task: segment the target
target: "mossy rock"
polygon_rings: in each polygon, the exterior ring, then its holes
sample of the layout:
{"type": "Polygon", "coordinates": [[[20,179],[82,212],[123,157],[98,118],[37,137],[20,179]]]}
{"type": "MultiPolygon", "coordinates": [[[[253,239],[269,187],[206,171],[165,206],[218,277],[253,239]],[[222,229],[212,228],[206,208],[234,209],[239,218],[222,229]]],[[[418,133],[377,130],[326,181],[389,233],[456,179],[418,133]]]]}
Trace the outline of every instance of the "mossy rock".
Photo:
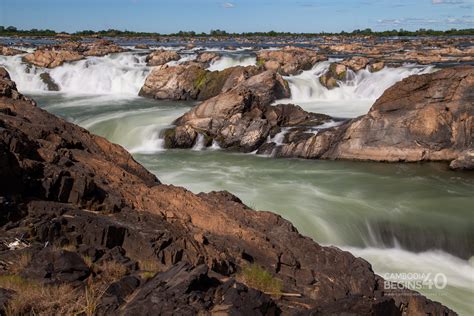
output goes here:
{"type": "Polygon", "coordinates": [[[166,149],[175,148],[175,144],[176,132],[175,126],[171,128],[165,129],[161,131],[160,136],[160,137],[164,139],[164,146],[166,149]]]}

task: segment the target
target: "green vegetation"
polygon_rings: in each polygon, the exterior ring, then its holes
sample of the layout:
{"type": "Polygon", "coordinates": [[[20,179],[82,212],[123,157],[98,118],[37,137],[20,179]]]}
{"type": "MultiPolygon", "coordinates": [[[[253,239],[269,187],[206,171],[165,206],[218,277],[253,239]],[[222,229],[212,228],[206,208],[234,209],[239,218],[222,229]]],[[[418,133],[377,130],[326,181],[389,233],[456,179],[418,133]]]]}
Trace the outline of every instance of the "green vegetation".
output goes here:
{"type": "Polygon", "coordinates": [[[331,32],[305,33],[275,32],[277,31],[261,32],[227,33],[225,30],[212,30],[208,33],[197,33],[194,31],[180,31],[176,33],[162,34],[155,32],[137,32],[125,30],[120,30],[112,29],[96,31],[90,30],[85,30],[72,33],[58,32],[48,29],[42,30],[38,29],[24,30],[20,30],[13,26],[0,26],[0,36],[52,36],[63,35],[93,37],[185,37],[189,37],[193,38],[198,37],[286,37],[292,37],[296,36],[303,37],[336,36],[378,36],[382,37],[391,36],[436,36],[469,35],[474,35],[474,29],[452,29],[444,31],[428,29],[420,29],[416,31],[410,31],[402,29],[397,30],[375,31],[369,28],[361,30],[357,29],[351,32],[342,31],[338,33],[331,32]]]}
{"type": "Polygon", "coordinates": [[[283,285],[281,280],[273,277],[269,272],[265,270],[257,264],[253,264],[246,267],[242,270],[242,278],[244,283],[249,287],[257,289],[265,293],[276,296],[281,296],[282,292],[283,285]]]}

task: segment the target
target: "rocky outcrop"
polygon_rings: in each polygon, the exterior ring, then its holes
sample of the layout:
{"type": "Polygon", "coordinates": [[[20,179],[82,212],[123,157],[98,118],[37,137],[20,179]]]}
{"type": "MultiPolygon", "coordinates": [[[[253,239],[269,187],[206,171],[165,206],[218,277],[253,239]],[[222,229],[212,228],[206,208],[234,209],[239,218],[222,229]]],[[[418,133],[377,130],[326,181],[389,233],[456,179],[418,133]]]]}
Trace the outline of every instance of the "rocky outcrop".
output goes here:
{"type": "MultiPolygon", "coordinates": [[[[429,313],[439,315],[455,315],[452,311],[415,293],[403,290],[383,291],[383,280],[374,274],[368,263],[334,247],[323,247],[303,236],[286,220],[270,212],[256,212],[246,207],[237,197],[225,192],[203,193],[196,195],[184,189],[162,184],[131,157],[124,149],[40,109],[16,92],[17,99],[5,94],[0,97],[0,229],[0,267],[3,276],[26,277],[22,284],[30,284],[29,272],[40,282],[29,288],[28,296],[49,289],[59,282],[74,288],[68,292],[74,299],[60,301],[62,308],[79,303],[82,312],[87,301],[94,299],[93,312],[134,315],[144,313],[144,307],[155,313],[293,314],[316,313],[324,314],[345,313],[361,315],[421,315],[429,313]],[[265,293],[266,289],[250,287],[246,278],[241,278],[242,269],[250,265],[257,265],[282,282],[282,293],[265,293]],[[8,246],[16,238],[21,241],[21,249],[8,246]]],[[[56,314],[59,304],[46,304],[49,299],[21,301],[23,291],[0,290],[2,304],[10,305],[12,301],[19,314],[31,313],[31,304],[42,304],[32,309],[38,314],[56,314]]],[[[5,75],[1,85],[14,87],[5,75]]],[[[8,288],[16,283],[1,283],[8,288]]],[[[64,297],[68,288],[63,288],[64,297]]]]}
{"type": "Polygon", "coordinates": [[[0,55],[7,56],[12,56],[25,53],[25,52],[11,47],[0,45],[0,55]]]}
{"type": "Polygon", "coordinates": [[[210,64],[211,64],[219,59],[220,59],[220,55],[210,52],[205,52],[200,54],[199,54],[195,61],[196,62],[201,64],[206,68],[210,66],[210,64]]]}
{"type": "Polygon", "coordinates": [[[144,84],[139,93],[140,96],[148,97],[156,99],[183,100],[205,100],[227,91],[240,82],[262,71],[256,67],[251,66],[247,67],[236,67],[228,68],[224,70],[211,72],[196,64],[190,65],[181,65],[173,66],[165,65],[154,68],[148,76],[144,84]]]}
{"type": "Polygon", "coordinates": [[[187,148],[194,146],[198,134],[205,136],[207,146],[215,139],[222,148],[231,148],[246,152],[255,150],[271,135],[278,133],[280,128],[289,124],[304,124],[311,121],[324,121],[325,115],[312,115],[293,105],[270,107],[270,104],[277,99],[289,97],[290,93],[287,82],[279,75],[272,71],[266,71],[242,82],[230,91],[218,95],[200,104],[175,121],[177,127],[165,131],[164,135],[166,147],[187,148]]]}
{"type": "Polygon", "coordinates": [[[368,114],[348,122],[339,127],[325,131],[303,141],[282,145],[279,155],[285,157],[364,160],[396,162],[401,161],[411,162],[418,161],[453,161],[453,167],[465,165],[461,161],[469,161],[470,156],[464,152],[472,152],[474,137],[474,66],[466,66],[445,69],[431,74],[411,76],[389,88],[375,103],[368,114]]]}
{"type": "Polygon", "coordinates": [[[369,59],[367,57],[359,56],[355,56],[347,60],[342,61],[341,64],[351,69],[355,72],[366,68],[369,63],[369,59]]]}
{"type": "Polygon", "coordinates": [[[285,47],[284,49],[278,50],[261,50],[257,52],[257,64],[262,65],[268,70],[272,70],[284,75],[295,75],[304,70],[309,70],[319,61],[325,60],[327,58],[319,54],[314,50],[295,47],[285,47]]]}
{"type": "Polygon", "coordinates": [[[319,77],[319,80],[322,85],[328,89],[332,89],[338,87],[339,87],[339,85],[338,81],[341,81],[345,80],[347,73],[347,66],[343,65],[344,64],[333,63],[325,73],[319,77]]]}
{"type": "Polygon", "coordinates": [[[118,53],[126,51],[125,49],[117,45],[111,41],[102,40],[90,43],[68,42],[59,45],[55,45],[39,47],[35,52],[28,54],[23,57],[23,61],[39,67],[48,68],[54,68],[60,66],[66,62],[71,62],[83,59],[87,56],[104,56],[113,53],[118,53]]]}
{"type": "Polygon", "coordinates": [[[32,64],[39,67],[48,68],[52,68],[57,67],[67,62],[71,62],[83,59],[85,57],[80,53],[75,51],[61,50],[48,50],[39,49],[34,52],[26,55],[23,58],[24,62],[32,64]]]}
{"type": "Polygon", "coordinates": [[[147,65],[152,66],[160,66],[165,64],[171,61],[176,61],[180,59],[180,55],[175,51],[163,50],[157,50],[149,54],[146,58],[147,65]]]}

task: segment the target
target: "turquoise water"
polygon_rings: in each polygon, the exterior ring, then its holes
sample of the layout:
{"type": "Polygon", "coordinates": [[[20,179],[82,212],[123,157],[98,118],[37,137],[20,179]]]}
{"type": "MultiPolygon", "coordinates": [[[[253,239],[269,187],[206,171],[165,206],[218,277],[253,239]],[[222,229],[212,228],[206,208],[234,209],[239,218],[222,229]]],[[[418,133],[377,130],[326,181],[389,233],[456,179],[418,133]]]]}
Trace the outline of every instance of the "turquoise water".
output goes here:
{"type": "Polygon", "coordinates": [[[472,255],[474,220],[472,207],[474,203],[474,175],[470,173],[451,172],[445,164],[396,164],[288,159],[275,159],[248,154],[232,153],[217,149],[197,150],[164,150],[159,135],[161,129],[170,125],[174,119],[189,109],[194,104],[183,102],[159,102],[136,97],[118,98],[111,96],[76,96],[56,94],[42,94],[33,96],[43,108],[78,124],[123,146],[134,153],[135,158],[164,182],[185,187],[196,193],[214,190],[227,190],[242,199],[244,203],[258,210],[271,210],[291,221],[302,233],[325,245],[336,245],[368,260],[379,274],[402,272],[430,273],[432,277],[440,272],[447,277],[448,285],[443,290],[419,289],[426,295],[449,306],[463,315],[471,315],[473,311],[472,298],[474,294],[474,266],[469,261],[472,255]]]}

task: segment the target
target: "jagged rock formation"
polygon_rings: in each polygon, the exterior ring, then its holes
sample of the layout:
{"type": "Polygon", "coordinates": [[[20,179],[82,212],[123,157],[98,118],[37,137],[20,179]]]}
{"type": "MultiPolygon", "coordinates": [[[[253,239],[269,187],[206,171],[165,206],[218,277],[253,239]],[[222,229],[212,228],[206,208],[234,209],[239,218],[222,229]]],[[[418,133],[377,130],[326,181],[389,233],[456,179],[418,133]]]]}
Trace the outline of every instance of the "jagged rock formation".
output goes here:
{"type": "Polygon", "coordinates": [[[393,162],[398,161],[412,162],[417,161],[452,161],[461,157],[464,153],[473,151],[474,131],[474,66],[465,66],[446,69],[430,74],[412,76],[403,80],[387,90],[374,104],[368,114],[352,120],[339,127],[327,130],[303,141],[284,144],[277,155],[284,157],[292,157],[383,161],[393,162]]]}
{"type": "MultiPolygon", "coordinates": [[[[67,292],[79,296],[73,302],[80,301],[83,288],[98,280],[106,285],[94,306],[95,314],[144,314],[144,307],[155,313],[208,313],[274,315],[281,313],[290,314],[424,315],[429,313],[439,315],[455,315],[450,310],[410,291],[393,290],[393,294],[383,290],[383,279],[375,275],[368,263],[334,247],[322,247],[299,233],[289,222],[270,212],[256,212],[246,207],[237,197],[225,192],[203,193],[196,195],[181,188],[160,184],[157,178],[142,167],[121,147],[37,108],[34,103],[16,91],[15,87],[4,71],[0,83],[0,229],[1,233],[0,266],[3,275],[18,273],[36,280],[48,288],[57,283],[67,284],[76,290],[67,292]],[[257,264],[283,282],[283,292],[297,294],[285,297],[249,288],[240,274],[241,268],[251,264],[257,264]],[[17,259],[20,254],[29,254],[32,259],[22,267],[17,259]],[[8,246],[16,238],[21,239],[22,247],[8,246]],[[108,280],[106,272],[116,277],[108,280]]],[[[62,301],[46,308],[47,299],[39,302],[16,302],[31,312],[27,304],[43,303],[42,308],[34,313],[56,314],[71,301],[62,301]]],[[[9,306],[23,293],[0,288],[0,306],[9,306]]],[[[42,287],[35,285],[31,291],[42,287]]]]}

